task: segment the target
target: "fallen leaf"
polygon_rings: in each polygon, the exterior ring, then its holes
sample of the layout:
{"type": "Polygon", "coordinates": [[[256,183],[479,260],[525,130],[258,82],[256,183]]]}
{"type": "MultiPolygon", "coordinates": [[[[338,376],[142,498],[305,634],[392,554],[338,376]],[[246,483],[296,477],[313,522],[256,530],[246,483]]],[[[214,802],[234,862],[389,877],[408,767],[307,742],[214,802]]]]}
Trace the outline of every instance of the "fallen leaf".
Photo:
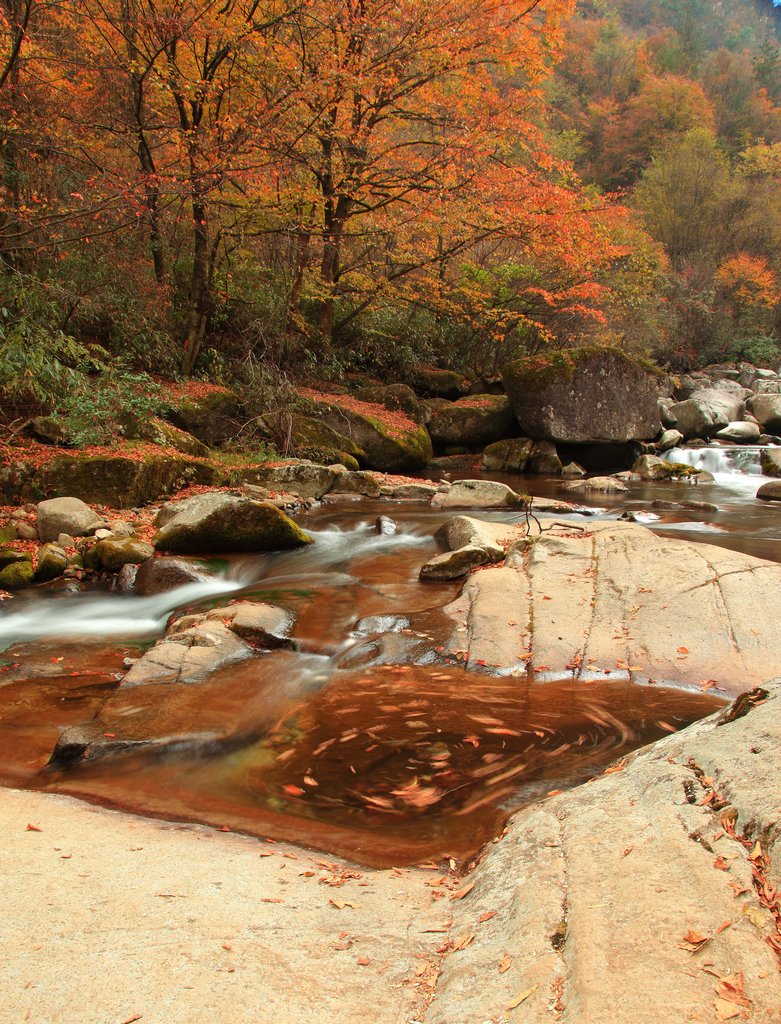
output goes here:
{"type": "Polygon", "coordinates": [[[538,985],[534,985],[523,992],[511,1003],[508,1005],[507,1009],[512,1010],[518,1006],[537,990],[538,985]]]}
{"type": "Polygon", "coordinates": [[[366,956],[362,956],[357,959],[357,965],[365,966],[369,965],[370,961],[366,956]]]}
{"type": "Polygon", "coordinates": [[[26,826],[26,831],[35,832],[40,832],[43,830],[42,829],[34,825],[28,823],[26,826]]]}
{"type": "Polygon", "coordinates": [[[496,915],[496,911],[483,912],[485,913],[480,915],[479,920],[480,923],[485,923],[496,915]]]}
{"type": "Polygon", "coordinates": [[[452,947],[454,951],[462,950],[466,948],[471,944],[475,937],[473,933],[462,936],[452,947]]]}
{"type": "Polygon", "coordinates": [[[683,937],[682,943],[678,947],[693,952],[698,951],[704,944],[710,940],[711,936],[707,934],[697,932],[693,930],[689,930],[683,937]]]}
{"type": "Polygon", "coordinates": [[[715,1004],[716,1016],[719,1021],[724,1021],[733,1019],[743,1014],[743,1009],[733,1003],[717,997],[715,1004]]]}
{"type": "Polygon", "coordinates": [[[732,921],[728,919],[723,922],[716,930],[716,934],[720,934],[732,925],[732,921]]]}
{"type": "Polygon", "coordinates": [[[450,897],[451,901],[463,899],[474,887],[475,883],[471,882],[462,888],[453,893],[450,897]]]}
{"type": "Polygon", "coordinates": [[[510,968],[512,964],[512,960],[509,956],[505,956],[499,963],[498,967],[500,975],[504,973],[510,968]]]}

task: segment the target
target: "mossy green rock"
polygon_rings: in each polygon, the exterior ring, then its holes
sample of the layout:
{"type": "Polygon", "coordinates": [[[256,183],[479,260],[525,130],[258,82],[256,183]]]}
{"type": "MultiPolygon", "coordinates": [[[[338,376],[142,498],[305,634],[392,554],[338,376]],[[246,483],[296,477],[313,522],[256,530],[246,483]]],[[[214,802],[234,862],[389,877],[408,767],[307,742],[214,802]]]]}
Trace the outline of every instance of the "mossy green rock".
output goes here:
{"type": "Polygon", "coordinates": [[[28,558],[14,562],[5,564],[0,570],[0,589],[5,589],[9,590],[18,589],[32,584],[34,580],[34,571],[32,563],[28,558]]]}
{"type": "Polygon", "coordinates": [[[17,532],[16,527],[12,525],[0,527],[0,544],[7,544],[17,539],[17,532]]]}
{"type": "Polygon", "coordinates": [[[65,551],[56,544],[46,543],[39,549],[36,562],[35,573],[36,582],[47,582],[60,576],[68,566],[68,559],[65,551]]]}
{"type": "Polygon", "coordinates": [[[134,538],[108,538],[100,541],[87,551],[84,560],[87,568],[105,570],[109,572],[118,572],[125,564],[139,565],[146,561],[154,556],[154,548],[149,544],[134,538]]]}
{"type": "Polygon", "coordinates": [[[30,560],[30,556],[24,552],[8,547],[0,548],[0,568],[19,562],[30,560]]]}
{"type": "Polygon", "coordinates": [[[441,409],[431,416],[428,428],[432,439],[436,444],[475,447],[482,447],[489,443],[500,440],[508,431],[513,422],[513,412],[508,397],[501,395],[480,394],[465,397],[441,409]]]}
{"type": "Polygon", "coordinates": [[[355,392],[354,397],[362,401],[383,406],[392,411],[401,411],[414,422],[425,423],[425,411],[420,400],[411,387],[405,384],[387,385],[367,386],[355,392]]]}
{"type": "Polygon", "coordinates": [[[219,486],[227,479],[227,471],[185,456],[149,455],[140,460],[125,456],[88,456],[75,454],[56,458],[40,472],[39,485],[47,497],[74,496],[86,502],[121,507],[140,505],[192,484],[219,486]]]}
{"type": "Polygon", "coordinates": [[[154,546],[159,550],[186,554],[244,552],[286,549],[312,543],[312,539],[293,520],[269,503],[236,497],[218,492],[207,493],[163,506],[155,522],[160,528],[154,540],[154,546]]]}
{"type": "Polygon", "coordinates": [[[364,454],[358,461],[365,467],[391,473],[412,471],[422,469],[430,460],[433,454],[430,436],[423,425],[414,422],[401,412],[393,412],[384,407],[337,395],[323,395],[310,399],[314,411],[327,426],[350,437],[364,454]]]}
{"type": "Polygon", "coordinates": [[[651,439],[659,433],[660,425],[657,403],[657,392],[663,375],[650,364],[633,358],[614,348],[584,347],[543,355],[523,357],[509,364],[503,374],[504,385],[523,434],[536,439],[570,443],[601,442],[622,442],[651,439]]]}
{"type": "Polygon", "coordinates": [[[774,477],[781,477],[781,448],[763,448],[760,452],[760,466],[764,475],[774,477]]]}
{"type": "Polygon", "coordinates": [[[338,476],[338,472],[326,466],[300,460],[296,460],[280,465],[260,465],[246,471],[239,471],[234,475],[239,477],[241,482],[261,485],[272,491],[292,494],[305,499],[310,498],[318,500],[330,491],[338,476]]]}
{"type": "Polygon", "coordinates": [[[244,417],[241,402],[237,395],[227,389],[214,389],[201,396],[185,398],[180,401],[167,412],[166,418],[176,426],[192,435],[209,447],[218,446],[237,434],[242,425],[244,417]]]}
{"type": "Polygon", "coordinates": [[[414,371],[413,385],[418,393],[426,397],[455,399],[467,392],[469,382],[458,372],[430,367],[419,367],[414,371]]]}
{"type": "Polygon", "coordinates": [[[195,457],[208,458],[211,453],[209,447],[192,434],[159,418],[153,418],[135,434],[140,439],[166,446],[184,454],[195,457]]]}

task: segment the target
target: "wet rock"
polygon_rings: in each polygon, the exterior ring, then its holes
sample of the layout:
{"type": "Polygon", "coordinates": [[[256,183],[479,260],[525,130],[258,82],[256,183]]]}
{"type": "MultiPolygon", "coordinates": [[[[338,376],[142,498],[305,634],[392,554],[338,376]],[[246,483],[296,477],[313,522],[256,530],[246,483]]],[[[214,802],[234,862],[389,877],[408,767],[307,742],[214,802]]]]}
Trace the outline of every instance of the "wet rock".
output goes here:
{"type": "Polygon", "coordinates": [[[678,511],[679,510],[686,510],[711,513],[720,511],[719,506],[715,504],[703,501],[675,501],[669,500],[657,499],[652,502],[652,507],[662,510],[678,511]]]}
{"type": "Polygon", "coordinates": [[[578,478],[585,477],[587,474],[586,470],[576,462],[571,462],[561,467],[561,476],[565,478],[578,478]]]}
{"type": "Polygon", "coordinates": [[[497,441],[487,446],[483,451],[482,466],[487,472],[520,473],[525,470],[535,444],[533,440],[526,438],[514,438],[497,441]]]}
{"type": "Polygon", "coordinates": [[[524,357],[509,364],[504,371],[504,384],[522,432],[526,436],[553,441],[579,443],[596,441],[621,442],[654,438],[659,429],[657,396],[660,380],[658,373],[616,349],[579,348],[546,355],[524,357]]]}
{"type": "Polygon", "coordinates": [[[562,489],[573,492],[580,493],[592,492],[611,493],[625,493],[630,489],[620,480],[614,476],[602,477],[593,477],[581,480],[570,481],[562,484],[562,489]]]}
{"type": "Polygon", "coordinates": [[[760,435],[760,429],[757,423],[744,420],[731,422],[725,427],[716,432],[714,436],[717,440],[731,441],[739,443],[746,443],[750,444],[757,443],[760,435]]]}
{"type": "Polygon", "coordinates": [[[213,579],[213,574],[207,571],[202,565],[180,558],[162,556],[148,559],[139,566],[135,579],[135,592],[141,596],[151,596],[173,590],[191,583],[206,582],[213,579]]]}
{"type": "Polygon", "coordinates": [[[452,551],[466,546],[479,548],[486,554],[486,561],[497,562],[504,558],[505,548],[518,530],[513,526],[482,521],[468,516],[455,516],[444,523],[435,534],[435,539],[442,545],[452,551]]]}
{"type": "Polygon", "coordinates": [[[208,623],[213,620],[223,622],[236,635],[258,647],[265,649],[273,649],[289,645],[291,629],[294,623],[294,616],[288,611],[265,602],[243,601],[221,608],[213,609],[201,619],[201,623],[208,623]]]}
{"type": "Polygon", "coordinates": [[[233,496],[218,492],[207,492],[188,499],[164,506],[155,522],[161,527],[154,540],[154,546],[159,550],[186,553],[212,553],[275,550],[290,548],[312,543],[312,539],[286,515],[271,504],[233,496]]]}
{"type": "Polygon", "coordinates": [[[159,641],[136,662],[121,682],[125,688],[163,682],[170,684],[199,684],[220,668],[251,656],[252,648],[219,619],[215,617],[178,630],[176,624],[166,637],[159,641]]]}
{"type": "Polygon", "coordinates": [[[382,515],[377,518],[375,525],[376,532],[382,536],[392,536],[396,534],[398,529],[397,523],[394,520],[387,516],[382,515]]]}
{"type": "Polygon", "coordinates": [[[465,397],[440,410],[431,417],[429,424],[429,432],[433,441],[441,445],[463,445],[471,447],[483,446],[501,439],[508,431],[513,421],[513,413],[507,396],[486,394],[465,397]]]}
{"type": "Polygon", "coordinates": [[[318,500],[330,491],[336,482],[341,480],[340,474],[330,467],[313,463],[305,460],[301,460],[277,466],[272,465],[255,467],[249,471],[243,471],[240,475],[241,482],[260,485],[273,491],[280,491],[306,499],[311,498],[318,500]]]}
{"type": "Polygon", "coordinates": [[[86,568],[116,572],[128,564],[140,565],[154,556],[154,549],[151,544],[132,538],[100,539],[100,541],[93,547],[88,550],[85,556],[85,564],[86,568]]]}
{"type": "Polygon", "coordinates": [[[447,580],[459,578],[476,569],[493,561],[482,547],[475,545],[465,545],[465,546],[434,556],[420,568],[420,580],[447,580]]]}
{"type": "Polygon", "coordinates": [[[422,483],[420,484],[403,484],[392,487],[388,496],[393,499],[399,500],[420,501],[431,501],[439,488],[432,485],[422,483]]]}
{"type": "Polygon", "coordinates": [[[367,471],[348,472],[339,474],[332,488],[332,493],[356,494],[375,499],[381,497],[382,489],[376,477],[367,471]]]}
{"type": "Polygon", "coordinates": [[[493,481],[481,480],[460,480],[453,483],[449,491],[436,494],[432,502],[435,507],[444,509],[455,508],[512,508],[517,509],[525,507],[527,500],[525,496],[514,491],[507,485],[493,481]]]}
{"type": "Polygon", "coordinates": [[[764,433],[773,434],[781,434],[781,395],[765,394],[756,394],[747,402],[747,408],[756,418],[764,433]]]}
{"type": "Polygon", "coordinates": [[[763,448],[760,453],[760,465],[763,474],[768,476],[781,477],[781,448],[763,448]]]}
{"type": "Polygon", "coordinates": [[[36,582],[48,582],[62,575],[68,566],[68,560],[66,552],[56,544],[48,543],[41,546],[37,555],[35,573],[36,582]]]}
{"type": "Polygon", "coordinates": [[[128,563],[122,567],[117,575],[117,589],[121,592],[129,592],[133,591],[138,572],[139,566],[131,563],[128,563]]]}
{"type": "Polygon", "coordinates": [[[37,521],[40,540],[45,543],[56,540],[62,532],[75,537],[91,536],[97,530],[106,526],[106,522],[97,515],[84,501],[74,497],[61,497],[42,501],[37,506],[37,521]]]}
{"type": "Polygon", "coordinates": [[[756,498],[764,501],[781,501],[781,480],[774,480],[761,486],[756,493],[756,498]]]}

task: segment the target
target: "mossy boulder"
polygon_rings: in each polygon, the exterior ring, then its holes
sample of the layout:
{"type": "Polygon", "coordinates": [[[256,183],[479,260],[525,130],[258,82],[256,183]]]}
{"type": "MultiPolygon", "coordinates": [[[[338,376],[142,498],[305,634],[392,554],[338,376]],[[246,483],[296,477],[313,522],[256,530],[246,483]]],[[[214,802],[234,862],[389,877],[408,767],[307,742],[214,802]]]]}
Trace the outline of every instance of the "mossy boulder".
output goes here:
{"type": "Polygon", "coordinates": [[[365,460],[365,452],[357,445],[353,439],[327,425],[319,419],[285,411],[279,410],[263,416],[262,424],[269,436],[287,450],[287,445],[300,458],[327,465],[337,463],[344,465],[349,469],[358,469],[360,460],[365,460]]]}
{"type": "Polygon", "coordinates": [[[167,504],[161,510],[155,522],[160,528],[154,539],[154,547],[160,550],[186,554],[244,552],[286,549],[312,543],[312,539],[291,519],[280,510],[268,503],[217,492],[208,492],[182,501],[167,504]]]}
{"type": "Polygon", "coordinates": [[[760,464],[763,475],[774,477],[781,477],[781,448],[763,448],[760,453],[760,464]]]}
{"type": "Polygon", "coordinates": [[[121,507],[140,505],[192,484],[221,486],[227,478],[227,471],[188,456],[146,455],[140,458],[122,455],[103,455],[91,456],[75,453],[57,457],[41,470],[38,477],[38,485],[46,496],[74,496],[86,501],[121,507]]]}
{"type": "Polygon", "coordinates": [[[339,471],[304,460],[295,460],[284,464],[259,465],[245,472],[241,471],[236,474],[242,483],[248,483],[260,485],[270,490],[295,495],[304,499],[312,498],[318,500],[330,491],[339,476],[339,471]]]}
{"type": "Polygon", "coordinates": [[[218,446],[236,435],[242,425],[244,417],[241,401],[236,394],[228,389],[212,388],[198,394],[192,393],[179,400],[166,412],[166,418],[177,427],[193,435],[199,440],[209,447],[218,446]]]}
{"type": "Polygon", "coordinates": [[[462,398],[433,414],[430,419],[428,429],[434,443],[449,446],[483,447],[487,444],[500,440],[508,431],[513,422],[513,412],[508,398],[503,395],[479,394],[462,398]]]}
{"type": "Polygon", "coordinates": [[[367,386],[355,392],[354,397],[362,401],[383,406],[392,411],[401,411],[413,421],[421,424],[425,422],[425,411],[420,400],[411,387],[405,384],[393,384],[391,385],[367,386]]]}
{"type": "Polygon", "coordinates": [[[487,472],[522,473],[526,468],[533,449],[535,442],[527,438],[513,438],[499,441],[489,445],[484,449],[483,454],[482,466],[487,472]]]}
{"type": "Polygon", "coordinates": [[[203,458],[209,458],[211,448],[192,434],[160,418],[153,418],[137,431],[135,436],[139,439],[144,440],[170,448],[187,455],[203,458]]]}
{"type": "Polygon", "coordinates": [[[415,389],[421,396],[435,398],[455,399],[467,393],[469,385],[465,378],[458,372],[429,367],[419,367],[414,371],[412,383],[415,389]]]}
{"type": "Polygon", "coordinates": [[[536,439],[570,443],[601,442],[621,442],[651,439],[657,435],[660,427],[656,395],[664,376],[650,364],[612,348],[585,347],[537,356],[527,356],[510,363],[503,373],[504,384],[523,434],[536,439]]]}
{"type": "Polygon", "coordinates": [[[152,545],[132,537],[110,538],[101,540],[87,551],[84,557],[85,566],[90,569],[103,570],[110,572],[117,572],[125,565],[140,565],[154,556],[154,549],[152,545]]]}
{"type": "Polygon", "coordinates": [[[56,544],[46,543],[40,548],[37,554],[35,570],[35,578],[37,582],[48,582],[62,575],[68,565],[68,558],[66,552],[56,544]]]}
{"type": "Polygon", "coordinates": [[[430,436],[424,427],[410,419],[402,412],[394,412],[380,405],[371,404],[346,396],[307,392],[306,396],[316,414],[327,426],[350,437],[365,455],[358,460],[363,466],[386,472],[404,472],[422,469],[433,456],[430,436]]]}
{"type": "Polygon", "coordinates": [[[0,572],[0,589],[12,590],[27,586],[33,583],[35,574],[31,560],[27,557],[23,557],[1,565],[0,572]]]}

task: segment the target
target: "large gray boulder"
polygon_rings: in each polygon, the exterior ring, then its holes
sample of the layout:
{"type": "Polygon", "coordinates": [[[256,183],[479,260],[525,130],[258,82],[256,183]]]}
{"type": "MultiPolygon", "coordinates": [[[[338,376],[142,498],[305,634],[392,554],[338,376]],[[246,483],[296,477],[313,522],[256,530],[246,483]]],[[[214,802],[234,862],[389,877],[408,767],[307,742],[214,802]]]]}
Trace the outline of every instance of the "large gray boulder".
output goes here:
{"type": "Polygon", "coordinates": [[[521,509],[525,507],[528,499],[523,495],[514,491],[508,486],[499,482],[483,480],[457,480],[448,491],[436,493],[432,501],[432,506],[445,509],[456,508],[506,508],[521,509]]]}
{"type": "Polygon", "coordinates": [[[763,431],[770,434],[778,434],[781,430],[781,395],[765,394],[756,394],[747,402],[747,407],[759,423],[763,431]]]}
{"type": "Polygon", "coordinates": [[[154,539],[154,546],[159,550],[186,553],[250,552],[291,548],[311,543],[312,539],[290,518],[270,503],[241,498],[219,492],[206,493],[165,505],[161,510],[155,522],[160,528],[154,539]]]}
{"type": "Polygon", "coordinates": [[[163,556],[149,559],[141,564],[135,577],[134,590],[139,596],[151,596],[169,591],[189,584],[209,581],[215,577],[202,566],[186,559],[163,556]]]}
{"type": "Polygon", "coordinates": [[[654,369],[613,348],[582,348],[563,351],[543,356],[524,357],[509,364],[503,374],[504,384],[523,434],[532,438],[570,443],[597,442],[622,442],[653,439],[661,429],[656,399],[661,379],[654,369]]]}
{"type": "Polygon", "coordinates": [[[431,417],[428,428],[433,441],[439,445],[478,447],[500,440],[507,432],[513,421],[513,412],[508,398],[503,395],[480,394],[462,398],[437,412],[431,417]]]}
{"type": "Polygon", "coordinates": [[[100,518],[89,505],[76,497],[59,497],[40,502],[37,507],[38,536],[43,543],[56,541],[61,534],[67,534],[73,537],[91,536],[97,530],[107,526],[106,521],[100,518]]]}
{"type": "Polygon", "coordinates": [[[745,409],[743,400],[725,391],[706,389],[700,389],[693,392],[689,398],[672,406],[671,411],[677,421],[677,429],[683,434],[685,439],[696,437],[707,438],[714,436],[716,432],[728,426],[731,422],[741,420],[745,409]]]}
{"type": "Polygon", "coordinates": [[[526,469],[535,445],[533,440],[526,438],[514,438],[497,441],[487,446],[483,451],[482,468],[489,472],[520,473],[526,469]]]}
{"type": "Polygon", "coordinates": [[[739,443],[752,444],[758,442],[761,432],[759,426],[756,422],[743,420],[731,422],[725,427],[716,432],[714,436],[716,440],[724,440],[739,443]]]}
{"type": "Polygon", "coordinates": [[[278,465],[259,465],[241,475],[242,482],[259,485],[271,490],[294,495],[303,499],[313,499],[318,500],[331,490],[339,475],[338,471],[329,466],[317,464],[307,460],[298,460],[278,465]]]}

